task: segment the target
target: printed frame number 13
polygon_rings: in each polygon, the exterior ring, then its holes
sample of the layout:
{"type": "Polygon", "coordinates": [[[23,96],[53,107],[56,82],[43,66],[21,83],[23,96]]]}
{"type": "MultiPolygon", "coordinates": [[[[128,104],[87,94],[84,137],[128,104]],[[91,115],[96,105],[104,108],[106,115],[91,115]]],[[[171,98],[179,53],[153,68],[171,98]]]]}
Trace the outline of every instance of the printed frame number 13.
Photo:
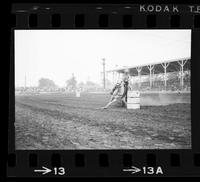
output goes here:
{"type": "Polygon", "coordinates": [[[65,175],[65,168],[63,167],[54,167],[53,170],[55,175],[65,175]]]}

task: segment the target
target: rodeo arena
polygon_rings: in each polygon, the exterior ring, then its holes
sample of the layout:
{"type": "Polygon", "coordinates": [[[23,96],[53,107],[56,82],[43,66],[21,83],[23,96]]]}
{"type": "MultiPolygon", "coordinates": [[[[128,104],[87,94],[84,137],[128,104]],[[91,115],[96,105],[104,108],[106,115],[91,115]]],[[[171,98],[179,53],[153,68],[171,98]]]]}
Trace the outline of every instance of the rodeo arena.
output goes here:
{"type": "MultiPolygon", "coordinates": [[[[191,149],[191,88],[190,84],[191,74],[190,66],[191,60],[189,57],[170,60],[161,60],[159,62],[143,65],[138,65],[131,67],[126,66],[122,67],[116,65],[116,69],[106,70],[106,59],[101,59],[103,60],[101,76],[102,81],[102,85],[91,83],[79,85],[75,82],[74,86],[58,87],[27,87],[25,78],[25,87],[16,87],[15,94],[15,111],[16,149],[28,150],[37,149],[43,150],[64,149],[191,149]]],[[[76,75],[71,76],[75,79],[76,75]]]]}

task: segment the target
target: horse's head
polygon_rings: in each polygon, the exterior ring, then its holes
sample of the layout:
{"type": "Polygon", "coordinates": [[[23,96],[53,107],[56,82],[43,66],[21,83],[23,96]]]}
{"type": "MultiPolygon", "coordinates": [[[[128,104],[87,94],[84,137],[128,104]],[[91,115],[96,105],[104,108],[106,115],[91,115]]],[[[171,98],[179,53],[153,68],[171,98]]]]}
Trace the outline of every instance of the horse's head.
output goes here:
{"type": "Polygon", "coordinates": [[[116,87],[118,88],[122,86],[122,82],[118,82],[117,84],[116,82],[116,87]]]}
{"type": "Polygon", "coordinates": [[[121,81],[119,82],[117,82],[115,86],[115,89],[113,95],[119,95],[123,94],[124,89],[123,82],[121,81]]]}

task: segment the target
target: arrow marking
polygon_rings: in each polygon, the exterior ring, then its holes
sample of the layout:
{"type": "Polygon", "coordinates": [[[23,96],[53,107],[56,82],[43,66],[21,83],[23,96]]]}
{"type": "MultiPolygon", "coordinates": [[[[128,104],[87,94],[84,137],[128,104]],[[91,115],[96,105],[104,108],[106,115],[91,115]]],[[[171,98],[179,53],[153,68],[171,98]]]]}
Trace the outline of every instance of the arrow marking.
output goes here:
{"type": "Polygon", "coordinates": [[[41,167],[44,169],[35,169],[34,172],[42,172],[43,175],[48,173],[52,171],[52,170],[43,166],[41,167]]]}
{"type": "Polygon", "coordinates": [[[132,167],[129,169],[123,169],[123,171],[127,172],[131,172],[131,174],[133,174],[141,171],[142,170],[134,166],[130,166],[132,167]]]}

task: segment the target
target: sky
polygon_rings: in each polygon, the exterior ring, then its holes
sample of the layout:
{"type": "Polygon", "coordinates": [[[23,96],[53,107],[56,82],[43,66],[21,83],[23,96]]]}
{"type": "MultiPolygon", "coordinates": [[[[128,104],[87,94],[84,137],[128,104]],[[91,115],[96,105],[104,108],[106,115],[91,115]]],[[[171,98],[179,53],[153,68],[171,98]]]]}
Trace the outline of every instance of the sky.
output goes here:
{"type": "Polygon", "coordinates": [[[15,85],[16,87],[25,85],[25,76],[26,78],[26,86],[37,86],[39,78],[48,78],[53,80],[58,86],[62,87],[66,85],[66,80],[70,78],[74,74],[78,82],[94,81],[92,82],[102,83],[102,78],[101,73],[103,69],[102,62],[102,58],[105,58],[106,66],[105,64],[106,71],[117,67],[120,68],[126,66],[136,66],[154,63],[158,63],[173,59],[185,58],[191,57],[191,30],[15,30],[15,85]]]}

